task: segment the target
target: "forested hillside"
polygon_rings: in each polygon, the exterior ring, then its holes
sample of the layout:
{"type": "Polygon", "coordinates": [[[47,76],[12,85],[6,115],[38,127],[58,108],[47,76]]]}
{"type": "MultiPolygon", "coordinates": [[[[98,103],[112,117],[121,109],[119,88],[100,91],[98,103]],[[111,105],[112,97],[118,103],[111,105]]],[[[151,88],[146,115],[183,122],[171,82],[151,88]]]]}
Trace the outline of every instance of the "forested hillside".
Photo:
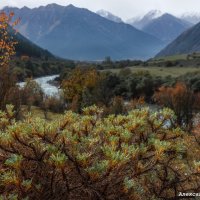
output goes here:
{"type": "Polygon", "coordinates": [[[16,50],[16,55],[19,56],[27,56],[37,58],[42,58],[46,57],[47,59],[50,58],[54,58],[55,56],[47,50],[45,50],[32,42],[31,41],[27,39],[19,33],[13,33],[14,40],[17,41],[16,50]]]}

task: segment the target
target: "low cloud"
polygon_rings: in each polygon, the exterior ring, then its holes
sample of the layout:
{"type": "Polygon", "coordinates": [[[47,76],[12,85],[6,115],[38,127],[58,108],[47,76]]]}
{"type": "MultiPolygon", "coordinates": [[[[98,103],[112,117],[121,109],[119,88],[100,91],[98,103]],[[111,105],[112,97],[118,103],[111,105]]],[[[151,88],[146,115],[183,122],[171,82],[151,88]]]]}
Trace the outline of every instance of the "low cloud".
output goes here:
{"type": "Polygon", "coordinates": [[[133,17],[137,15],[143,14],[149,11],[150,10],[156,10],[154,9],[160,10],[163,12],[169,12],[173,14],[179,14],[187,12],[199,12],[200,5],[200,1],[198,0],[138,0],[83,0],[42,0],[38,1],[32,0],[26,1],[28,0],[2,0],[1,3],[0,7],[9,6],[14,6],[21,7],[25,6],[32,7],[37,7],[41,5],[46,5],[50,3],[56,3],[62,5],[74,4],[74,6],[87,8],[93,11],[98,11],[96,10],[104,9],[109,11],[125,19],[133,17]]]}

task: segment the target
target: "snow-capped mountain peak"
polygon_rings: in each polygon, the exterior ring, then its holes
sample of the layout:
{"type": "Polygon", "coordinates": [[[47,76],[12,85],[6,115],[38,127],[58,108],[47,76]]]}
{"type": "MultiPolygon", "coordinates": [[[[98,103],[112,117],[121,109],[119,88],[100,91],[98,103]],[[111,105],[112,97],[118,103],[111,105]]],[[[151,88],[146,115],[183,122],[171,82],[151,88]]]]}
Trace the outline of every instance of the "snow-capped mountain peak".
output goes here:
{"type": "Polygon", "coordinates": [[[160,10],[152,10],[150,11],[146,14],[141,16],[137,16],[126,21],[129,25],[130,24],[139,29],[141,29],[145,26],[151,21],[154,19],[158,18],[159,17],[163,14],[160,10]]]}
{"type": "Polygon", "coordinates": [[[120,23],[124,21],[119,17],[113,14],[108,11],[102,9],[102,10],[97,11],[96,13],[101,16],[112,21],[120,23]]]}
{"type": "Polygon", "coordinates": [[[151,17],[149,18],[154,19],[160,17],[163,13],[159,10],[152,10],[148,12],[144,17],[151,17]]]}

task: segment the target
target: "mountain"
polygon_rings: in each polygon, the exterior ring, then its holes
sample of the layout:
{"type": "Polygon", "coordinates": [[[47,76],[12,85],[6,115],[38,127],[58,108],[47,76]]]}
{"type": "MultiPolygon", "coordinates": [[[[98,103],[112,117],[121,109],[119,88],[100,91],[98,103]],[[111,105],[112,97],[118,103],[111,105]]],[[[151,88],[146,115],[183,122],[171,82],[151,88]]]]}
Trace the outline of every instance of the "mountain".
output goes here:
{"type": "Polygon", "coordinates": [[[53,54],[64,58],[68,58],[76,60],[103,60],[106,56],[110,56],[113,59],[145,59],[153,56],[163,47],[163,43],[160,40],[129,25],[124,23],[116,23],[86,9],[74,7],[73,5],[66,6],[62,6],[55,4],[50,4],[50,5],[38,7],[39,8],[30,9],[26,7],[20,9],[18,8],[5,8],[6,11],[10,9],[15,12],[15,16],[21,18],[21,22],[17,28],[22,34],[32,41],[44,48],[50,50],[53,54]]]}
{"type": "Polygon", "coordinates": [[[122,23],[123,21],[121,18],[115,15],[114,15],[111,13],[105,10],[100,10],[96,12],[97,14],[112,21],[119,23],[122,23]]]}
{"type": "Polygon", "coordinates": [[[180,54],[186,54],[200,51],[200,23],[198,23],[198,24],[181,34],[181,35],[165,48],[156,56],[158,57],[171,55],[180,54]]]}
{"type": "Polygon", "coordinates": [[[138,16],[130,19],[125,22],[141,30],[144,26],[148,25],[152,20],[157,18],[162,15],[162,12],[158,10],[153,10],[149,12],[143,16],[138,16]]]}
{"type": "Polygon", "coordinates": [[[166,13],[159,17],[155,19],[154,19],[142,28],[143,31],[152,35],[158,38],[163,41],[163,42],[168,43],[172,41],[178,36],[190,27],[192,26],[192,24],[183,20],[180,19],[170,14],[166,13]]]}
{"type": "Polygon", "coordinates": [[[180,16],[180,18],[191,23],[196,24],[200,22],[200,12],[198,13],[193,13],[195,12],[191,13],[185,13],[180,16]]]}
{"type": "Polygon", "coordinates": [[[41,58],[45,57],[54,58],[54,56],[48,51],[40,47],[27,39],[19,33],[15,33],[14,29],[13,31],[12,29],[10,32],[11,36],[12,34],[13,40],[17,42],[15,49],[16,50],[16,54],[17,56],[21,56],[25,55],[31,57],[37,58],[41,58]]]}

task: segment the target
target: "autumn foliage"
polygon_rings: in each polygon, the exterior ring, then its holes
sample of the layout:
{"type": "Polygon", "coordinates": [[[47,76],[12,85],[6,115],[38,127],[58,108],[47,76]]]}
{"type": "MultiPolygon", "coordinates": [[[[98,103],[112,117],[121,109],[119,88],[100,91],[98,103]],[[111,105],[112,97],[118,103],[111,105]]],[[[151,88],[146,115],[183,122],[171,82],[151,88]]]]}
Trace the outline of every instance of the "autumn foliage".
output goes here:
{"type": "Polygon", "coordinates": [[[79,98],[81,98],[82,94],[86,88],[91,89],[96,86],[96,85],[100,79],[100,77],[98,73],[95,69],[86,69],[76,68],[70,75],[68,79],[63,81],[62,86],[62,87],[64,91],[65,97],[69,103],[71,101],[77,96],[79,98]]]}
{"type": "Polygon", "coordinates": [[[11,67],[10,67],[9,63],[15,53],[15,49],[16,41],[14,41],[11,32],[15,34],[14,28],[20,20],[13,21],[14,13],[12,12],[8,14],[4,12],[0,12],[0,109],[3,110],[6,108],[6,104],[11,103],[14,105],[16,110],[19,110],[20,104],[20,96],[18,87],[16,85],[16,80],[11,67]]]}
{"type": "Polygon", "coordinates": [[[19,22],[19,19],[13,22],[14,13],[12,12],[11,11],[8,15],[4,12],[0,12],[0,67],[7,65],[8,65],[9,60],[10,61],[12,56],[15,55],[15,45],[18,43],[12,39],[14,38],[10,34],[12,30],[19,22]]]}
{"type": "Polygon", "coordinates": [[[103,75],[102,75],[95,69],[91,69],[93,68],[86,69],[76,68],[70,73],[66,79],[62,81],[61,87],[63,91],[65,99],[68,104],[68,105],[71,109],[72,110],[77,112],[81,110],[81,108],[86,106],[89,105],[97,104],[99,100],[98,97],[101,91],[97,91],[100,84],[103,79],[103,75]]]}
{"type": "Polygon", "coordinates": [[[178,83],[173,87],[167,87],[163,86],[159,88],[159,90],[155,93],[154,98],[156,102],[165,107],[168,107],[172,109],[175,113],[177,117],[177,123],[182,126],[184,126],[190,129],[192,128],[193,124],[193,117],[196,112],[199,108],[199,94],[194,93],[186,84],[182,83],[178,83]]]}

